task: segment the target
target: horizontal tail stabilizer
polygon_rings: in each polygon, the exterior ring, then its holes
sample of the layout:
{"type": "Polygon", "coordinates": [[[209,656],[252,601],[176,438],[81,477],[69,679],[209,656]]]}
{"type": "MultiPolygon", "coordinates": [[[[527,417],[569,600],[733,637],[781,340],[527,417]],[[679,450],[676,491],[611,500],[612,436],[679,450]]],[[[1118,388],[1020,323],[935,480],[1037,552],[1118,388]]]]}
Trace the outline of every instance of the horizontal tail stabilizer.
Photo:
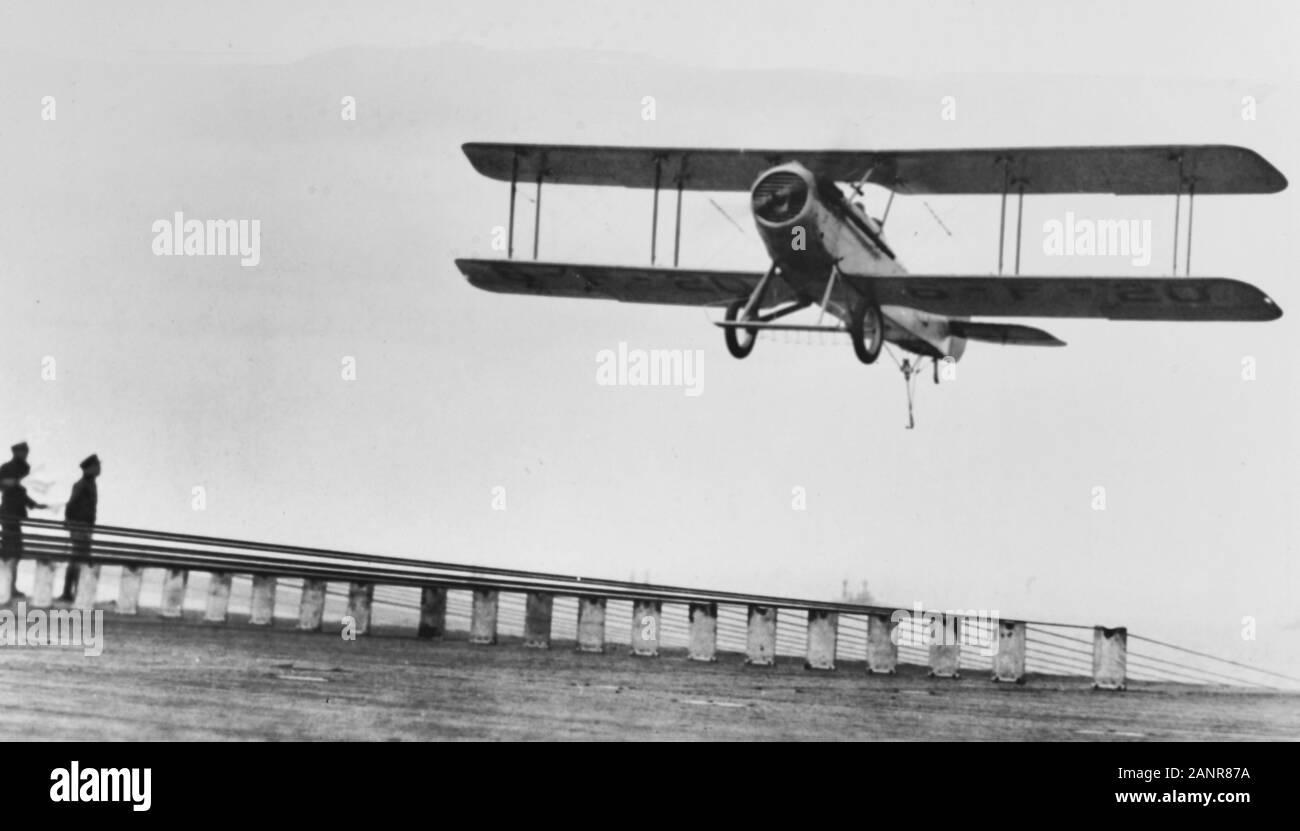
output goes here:
{"type": "Polygon", "coordinates": [[[714,321],[714,325],[722,328],[785,331],[801,331],[812,332],[845,333],[849,331],[845,326],[792,324],[775,323],[756,321],[749,322],[745,321],[714,321]]]}
{"type": "Polygon", "coordinates": [[[1033,327],[1016,324],[989,323],[965,321],[950,321],[948,325],[950,334],[970,340],[994,343],[1005,345],[1048,346],[1066,346],[1065,342],[1043,330],[1033,327]]]}

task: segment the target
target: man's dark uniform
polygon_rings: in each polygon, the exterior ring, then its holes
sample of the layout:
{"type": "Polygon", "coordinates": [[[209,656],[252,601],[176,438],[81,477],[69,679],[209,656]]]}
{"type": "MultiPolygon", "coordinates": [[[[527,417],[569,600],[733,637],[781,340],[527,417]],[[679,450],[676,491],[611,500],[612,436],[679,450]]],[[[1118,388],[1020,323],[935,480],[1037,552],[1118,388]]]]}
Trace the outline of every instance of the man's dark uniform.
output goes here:
{"type": "Polygon", "coordinates": [[[65,507],[65,518],[70,530],[72,560],[69,564],[65,574],[63,598],[71,599],[75,596],[81,564],[89,564],[91,549],[91,527],[95,524],[97,504],[97,485],[94,477],[83,472],[88,468],[99,463],[98,457],[93,455],[82,462],[83,476],[73,486],[70,497],[65,507]]]}
{"type": "Polygon", "coordinates": [[[20,484],[20,480],[28,475],[30,467],[26,461],[12,459],[0,466],[0,482],[4,482],[3,493],[0,497],[0,531],[4,535],[0,545],[0,554],[5,558],[21,558],[23,550],[21,524],[17,521],[27,517],[29,508],[34,508],[39,505],[28,496],[26,489],[20,484]]]}
{"type": "Polygon", "coordinates": [[[0,566],[8,569],[7,581],[10,586],[10,600],[22,600],[25,596],[15,588],[18,561],[23,555],[23,544],[21,520],[26,519],[29,508],[42,508],[47,507],[30,498],[21,481],[31,471],[26,459],[29,448],[24,441],[10,447],[14,455],[12,459],[0,466],[0,554],[8,563],[0,566]]]}
{"type": "Polygon", "coordinates": [[[0,555],[7,563],[0,564],[0,568],[7,568],[11,600],[22,600],[26,596],[17,590],[16,584],[18,561],[23,556],[23,537],[21,521],[27,517],[29,508],[40,507],[29,495],[19,481],[29,473],[30,468],[26,461],[14,458],[0,466],[0,480],[3,484],[3,491],[0,495],[0,555]]]}

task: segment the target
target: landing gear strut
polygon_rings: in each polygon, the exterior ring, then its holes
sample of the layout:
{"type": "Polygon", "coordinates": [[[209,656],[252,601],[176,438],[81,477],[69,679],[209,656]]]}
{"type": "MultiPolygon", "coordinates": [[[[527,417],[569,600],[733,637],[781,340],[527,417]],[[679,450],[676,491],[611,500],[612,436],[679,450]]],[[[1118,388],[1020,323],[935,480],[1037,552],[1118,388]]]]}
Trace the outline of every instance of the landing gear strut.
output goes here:
{"type": "Polygon", "coordinates": [[[778,276],[778,267],[774,264],[755,287],[748,299],[737,299],[727,306],[725,315],[724,338],[728,350],[734,358],[743,359],[751,353],[757,341],[760,327],[810,306],[811,300],[798,298],[763,315],[760,310],[772,280],[778,276]],[[747,326],[748,323],[760,324],[755,326],[747,326]]]}
{"type": "MultiPolygon", "coordinates": [[[[777,267],[774,263],[757,284],[747,300],[736,300],[729,305],[726,311],[726,319],[727,323],[758,321],[760,309],[768,288],[777,271],[777,267]]],[[[743,359],[751,353],[758,338],[758,328],[744,327],[744,335],[739,334],[740,327],[729,326],[724,329],[725,342],[730,354],[737,359],[743,359]]]]}

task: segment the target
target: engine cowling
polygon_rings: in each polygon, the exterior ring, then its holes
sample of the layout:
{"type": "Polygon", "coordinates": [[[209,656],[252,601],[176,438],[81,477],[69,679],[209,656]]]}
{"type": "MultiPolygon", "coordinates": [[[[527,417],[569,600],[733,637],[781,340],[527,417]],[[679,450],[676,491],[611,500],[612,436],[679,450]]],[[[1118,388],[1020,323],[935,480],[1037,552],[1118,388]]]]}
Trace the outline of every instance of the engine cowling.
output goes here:
{"type": "Polygon", "coordinates": [[[764,173],[756,182],[751,192],[751,209],[758,222],[773,228],[784,228],[801,217],[805,213],[812,194],[812,189],[809,182],[794,165],[786,165],[764,173]]]}

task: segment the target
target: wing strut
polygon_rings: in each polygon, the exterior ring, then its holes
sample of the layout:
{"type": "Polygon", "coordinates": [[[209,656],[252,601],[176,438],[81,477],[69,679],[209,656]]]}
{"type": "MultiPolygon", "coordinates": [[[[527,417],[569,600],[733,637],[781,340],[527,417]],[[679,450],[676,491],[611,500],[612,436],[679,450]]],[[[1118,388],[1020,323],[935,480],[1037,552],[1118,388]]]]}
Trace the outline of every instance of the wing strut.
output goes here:
{"type": "Polygon", "coordinates": [[[1184,267],[1184,276],[1190,276],[1190,270],[1193,230],[1194,208],[1194,201],[1196,189],[1196,177],[1186,175],[1182,155],[1173,157],[1178,163],[1178,187],[1175,193],[1175,208],[1173,246],[1173,259],[1172,276],[1177,276],[1177,261],[1179,232],[1181,225],[1180,207],[1184,186],[1188,196],[1187,240],[1184,267]]]}
{"type": "Polygon", "coordinates": [[[675,218],[674,251],[673,262],[674,269],[678,266],[681,232],[681,219],[682,199],[684,183],[684,177],[679,175],[677,182],[677,188],[675,218]]]}
{"type": "Polygon", "coordinates": [[[538,259],[538,254],[540,223],[540,214],[542,186],[543,179],[545,174],[543,169],[539,168],[536,181],[536,196],[535,211],[533,257],[534,261],[538,259]]]}
{"type": "Polygon", "coordinates": [[[513,233],[515,213],[516,195],[518,172],[518,151],[513,154],[510,190],[508,236],[508,259],[513,259],[513,233]]]}
{"type": "Polygon", "coordinates": [[[1175,209],[1173,243],[1173,260],[1171,276],[1177,276],[1178,233],[1181,219],[1180,214],[1183,174],[1182,157],[1177,155],[1178,167],[1178,187],[1175,193],[1175,209]]]}
{"type": "Polygon", "coordinates": [[[1023,178],[1019,182],[1017,213],[1016,244],[1016,248],[1015,267],[1014,274],[1019,277],[1020,271],[1021,247],[1021,238],[1023,215],[1024,183],[1023,178]]]}
{"type": "Polygon", "coordinates": [[[661,180],[661,169],[662,161],[660,156],[656,156],[654,160],[654,173],[651,242],[650,265],[654,265],[656,260],[657,226],[659,203],[659,196],[661,180]]]}
{"type": "Polygon", "coordinates": [[[1010,179],[1008,159],[1004,157],[1002,161],[1004,172],[1001,200],[999,234],[998,271],[1000,277],[1003,273],[1003,263],[1005,243],[1006,201],[1010,179]]]}
{"type": "Polygon", "coordinates": [[[1016,185],[1018,198],[1017,203],[1015,255],[1014,274],[1019,276],[1022,244],[1023,212],[1023,201],[1027,179],[1021,176],[1012,177],[1010,171],[1010,158],[1003,156],[1000,160],[1003,165],[1003,185],[1001,196],[998,263],[998,275],[1002,275],[1004,271],[1004,262],[1007,196],[1012,185],[1016,185]]]}

